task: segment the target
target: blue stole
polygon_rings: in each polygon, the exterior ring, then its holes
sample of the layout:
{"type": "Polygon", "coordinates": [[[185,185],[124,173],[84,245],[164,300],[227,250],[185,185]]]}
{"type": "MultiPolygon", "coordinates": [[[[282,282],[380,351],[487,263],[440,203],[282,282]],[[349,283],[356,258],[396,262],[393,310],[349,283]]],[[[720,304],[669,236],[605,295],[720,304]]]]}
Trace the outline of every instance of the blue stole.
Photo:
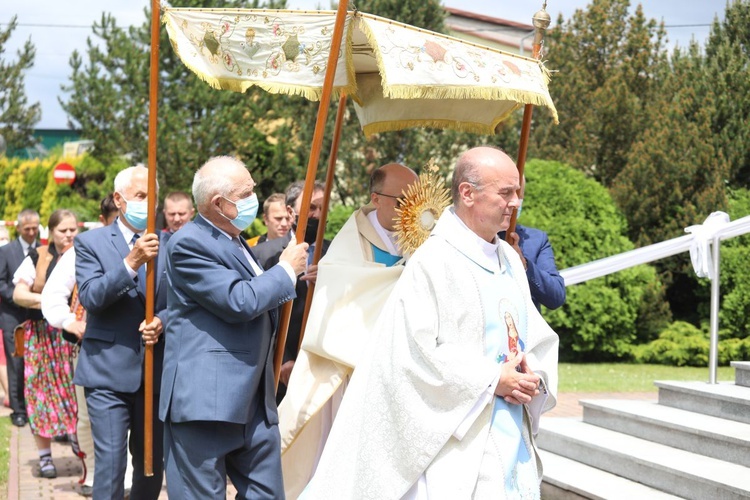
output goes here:
{"type": "Polygon", "coordinates": [[[373,252],[374,261],[377,263],[383,264],[387,267],[391,267],[403,258],[400,256],[393,255],[379,248],[371,243],[371,245],[373,252]]]}
{"type": "MultiPolygon", "coordinates": [[[[527,313],[521,290],[513,276],[508,262],[504,258],[504,269],[500,273],[484,272],[479,279],[482,303],[485,314],[485,355],[495,360],[500,364],[506,361],[509,352],[516,344],[519,351],[525,350],[527,323],[527,313]],[[516,343],[511,338],[516,331],[518,336],[516,343]]],[[[496,396],[494,400],[490,432],[502,436],[500,441],[507,444],[500,452],[505,470],[506,492],[517,491],[518,487],[515,478],[515,470],[518,462],[527,462],[531,459],[522,435],[523,417],[524,408],[520,405],[506,403],[503,398],[496,396]]]]}

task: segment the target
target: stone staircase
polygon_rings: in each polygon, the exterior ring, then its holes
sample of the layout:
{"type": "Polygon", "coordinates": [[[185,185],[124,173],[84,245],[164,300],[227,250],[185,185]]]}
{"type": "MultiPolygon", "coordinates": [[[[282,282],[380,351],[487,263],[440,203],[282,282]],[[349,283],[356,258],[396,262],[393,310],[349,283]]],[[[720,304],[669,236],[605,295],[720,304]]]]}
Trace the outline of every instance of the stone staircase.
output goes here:
{"type": "Polygon", "coordinates": [[[581,401],[584,419],[554,418],[542,419],[537,442],[544,466],[543,499],[652,499],[675,498],[722,500],[750,498],[750,362],[732,362],[735,372],[735,382],[710,385],[702,382],[654,382],[659,391],[658,403],[641,401],[595,400],[581,401]]]}

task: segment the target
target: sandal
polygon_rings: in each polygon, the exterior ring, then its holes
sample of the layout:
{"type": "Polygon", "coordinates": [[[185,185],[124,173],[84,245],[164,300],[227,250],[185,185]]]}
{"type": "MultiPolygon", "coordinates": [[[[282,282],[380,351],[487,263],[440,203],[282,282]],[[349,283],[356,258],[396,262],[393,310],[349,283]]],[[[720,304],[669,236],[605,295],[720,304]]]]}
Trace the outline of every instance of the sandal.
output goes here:
{"type": "Polygon", "coordinates": [[[57,477],[57,472],[51,457],[51,455],[45,455],[40,457],[40,461],[39,465],[40,469],[40,476],[44,478],[52,479],[57,477]]]}

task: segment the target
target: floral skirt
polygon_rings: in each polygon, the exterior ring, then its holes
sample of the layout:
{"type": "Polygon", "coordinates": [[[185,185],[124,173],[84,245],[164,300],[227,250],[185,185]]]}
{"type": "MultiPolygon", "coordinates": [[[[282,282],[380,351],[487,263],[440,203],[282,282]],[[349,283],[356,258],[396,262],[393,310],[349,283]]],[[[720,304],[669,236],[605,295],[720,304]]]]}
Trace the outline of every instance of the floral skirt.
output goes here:
{"type": "Polygon", "coordinates": [[[63,339],[60,330],[50,327],[45,320],[26,321],[25,335],[24,374],[24,391],[29,422],[33,434],[48,438],[76,432],[77,422],[77,402],[73,383],[72,344],[63,339]]]}

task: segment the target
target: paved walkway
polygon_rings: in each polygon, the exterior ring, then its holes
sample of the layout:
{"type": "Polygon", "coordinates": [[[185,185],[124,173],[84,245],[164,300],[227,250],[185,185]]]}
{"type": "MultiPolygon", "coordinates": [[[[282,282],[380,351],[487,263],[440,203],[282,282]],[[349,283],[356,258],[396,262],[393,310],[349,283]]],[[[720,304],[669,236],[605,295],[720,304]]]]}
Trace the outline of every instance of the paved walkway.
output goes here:
{"type": "MultiPolygon", "coordinates": [[[[52,455],[58,474],[57,479],[46,479],[39,477],[38,464],[38,455],[33,438],[27,426],[20,428],[12,426],[10,442],[10,464],[7,497],[0,490],[0,498],[11,500],[26,500],[32,498],[42,500],[80,500],[78,481],[82,471],[80,462],[72,453],[68,444],[52,443],[52,455]]],[[[544,416],[555,417],[581,417],[583,412],[578,400],[585,399],[616,399],[657,400],[657,392],[646,393],[560,393],[556,408],[544,416]]],[[[226,498],[233,499],[237,492],[229,485],[226,498]]],[[[11,411],[2,407],[0,418],[7,418],[11,411]]],[[[167,499],[166,487],[163,487],[160,499],[167,499]]],[[[93,456],[92,450],[89,456],[93,456]]]]}

